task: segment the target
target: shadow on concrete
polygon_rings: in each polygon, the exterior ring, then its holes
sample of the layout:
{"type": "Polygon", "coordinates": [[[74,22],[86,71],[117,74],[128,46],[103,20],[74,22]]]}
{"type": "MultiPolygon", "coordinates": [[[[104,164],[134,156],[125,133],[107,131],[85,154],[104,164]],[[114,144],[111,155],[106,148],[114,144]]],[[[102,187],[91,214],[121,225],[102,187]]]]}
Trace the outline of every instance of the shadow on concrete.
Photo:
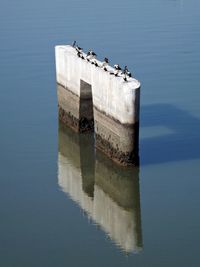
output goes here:
{"type": "Polygon", "coordinates": [[[175,162],[185,160],[197,159],[200,158],[200,151],[199,147],[200,141],[200,120],[196,118],[186,111],[177,108],[172,105],[166,104],[154,104],[147,106],[141,106],[140,134],[140,161],[142,165],[149,164],[153,164],[169,162],[175,162]],[[151,132],[153,136],[147,136],[151,132]],[[145,136],[143,138],[142,132],[145,136]]]}

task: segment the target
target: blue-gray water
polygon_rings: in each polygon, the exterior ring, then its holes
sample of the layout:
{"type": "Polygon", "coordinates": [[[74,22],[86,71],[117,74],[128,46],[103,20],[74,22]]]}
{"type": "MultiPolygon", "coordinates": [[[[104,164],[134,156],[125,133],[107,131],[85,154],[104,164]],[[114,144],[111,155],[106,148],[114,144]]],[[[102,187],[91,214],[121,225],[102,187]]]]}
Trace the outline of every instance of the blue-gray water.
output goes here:
{"type": "MultiPolygon", "coordinates": [[[[91,266],[180,267],[196,267],[200,265],[199,243],[200,239],[200,180],[200,104],[200,2],[196,0],[152,0],[98,1],[94,0],[78,1],[60,0],[54,1],[22,0],[18,1],[0,0],[0,160],[1,164],[0,185],[0,267],[91,266]],[[67,133],[58,127],[54,51],[54,45],[71,43],[74,39],[86,50],[93,47],[100,59],[107,55],[112,63],[126,64],[141,82],[140,168],[133,175],[133,182],[127,170],[126,182],[134,183],[133,202],[128,209],[122,202],[127,200],[126,192],[117,196],[117,184],[123,187],[125,174],[118,171],[103,157],[100,166],[98,159],[92,158],[91,165],[83,160],[93,153],[85,148],[85,155],[79,136],[67,133]],[[88,211],[99,196],[96,209],[101,210],[95,217],[107,210],[106,204],[119,215],[131,211],[137,226],[136,244],[142,248],[135,253],[127,253],[115,238],[120,231],[126,231],[127,223],[123,228],[123,220],[114,235],[107,221],[95,222],[88,211]],[[85,207],[68,192],[64,184],[82,178],[80,192],[89,202],[85,207]],[[99,179],[103,186],[97,187],[99,179]],[[108,180],[110,189],[106,185],[108,180]]],[[[87,144],[87,140],[82,143],[87,144]]]]}

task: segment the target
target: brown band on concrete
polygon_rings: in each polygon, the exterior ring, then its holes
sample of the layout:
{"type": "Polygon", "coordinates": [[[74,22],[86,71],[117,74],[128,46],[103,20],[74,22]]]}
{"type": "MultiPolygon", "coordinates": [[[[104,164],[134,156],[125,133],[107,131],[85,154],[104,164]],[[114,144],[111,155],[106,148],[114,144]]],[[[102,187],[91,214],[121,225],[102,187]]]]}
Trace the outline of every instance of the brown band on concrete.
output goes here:
{"type": "Polygon", "coordinates": [[[84,132],[93,131],[94,129],[93,108],[92,101],[92,97],[88,90],[88,85],[82,81],[81,86],[81,92],[80,97],[73,93],[71,91],[59,84],[57,84],[57,94],[58,98],[59,114],[59,119],[65,124],[66,124],[77,132],[84,132]]]}
{"type": "Polygon", "coordinates": [[[116,121],[95,109],[94,111],[95,123],[96,147],[106,154],[113,160],[119,164],[125,166],[129,165],[133,165],[137,166],[139,163],[138,149],[139,131],[139,122],[137,122],[131,126],[124,125],[116,121]]]}
{"type": "Polygon", "coordinates": [[[58,109],[59,119],[63,124],[67,125],[71,128],[77,132],[81,132],[81,133],[85,132],[89,132],[94,130],[94,120],[88,120],[87,118],[83,118],[82,116],[81,120],[78,119],[69,112],[66,112],[62,107],[58,106],[58,109]]]}
{"type": "Polygon", "coordinates": [[[125,152],[125,153],[121,151],[117,148],[117,149],[113,147],[111,143],[107,140],[103,139],[101,136],[96,134],[96,147],[104,153],[110,158],[117,163],[123,166],[128,166],[132,165],[135,166],[139,166],[139,156],[136,150],[135,152],[134,149],[130,152],[125,152]]]}
{"type": "Polygon", "coordinates": [[[62,107],[58,106],[58,111],[59,119],[63,124],[68,126],[77,132],[79,131],[79,120],[75,117],[69,112],[66,112],[62,107]]]}
{"type": "Polygon", "coordinates": [[[86,132],[93,131],[95,126],[96,143],[96,147],[98,148],[106,154],[113,160],[121,165],[127,166],[128,165],[139,165],[138,149],[139,129],[139,122],[132,124],[124,124],[102,112],[93,106],[91,85],[81,80],[80,87],[80,97],[74,94],[66,88],[58,84],[57,89],[58,100],[59,106],[59,117],[61,121],[69,126],[77,132],[86,132]],[[95,117],[95,123],[93,122],[95,117]]]}

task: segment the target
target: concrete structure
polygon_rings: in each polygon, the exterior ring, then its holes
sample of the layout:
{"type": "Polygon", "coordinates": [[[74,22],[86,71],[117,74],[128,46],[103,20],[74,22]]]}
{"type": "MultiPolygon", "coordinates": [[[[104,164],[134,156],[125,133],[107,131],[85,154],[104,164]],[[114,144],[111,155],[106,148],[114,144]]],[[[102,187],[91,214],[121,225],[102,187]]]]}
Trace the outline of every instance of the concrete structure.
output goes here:
{"type": "Polygon", "coordinates": [[[104,231],[117,246],[127,253],[137,253],[141,251],[142,247],[142,234],[141,227],[140,204],[139,175],[139,168],[133,168],[125,169],[115,164],[110,160],[106,158],[103,154],[97,152],[97,156],[96,161],[94,155],[94,140],[91,134],[82,135],[75,133],[69,128],[65,129],[62,125],[59,130],[59,143],[58,166],[58,183],[61,188],[74,202],[78,204],[87,216],[104,231]]]}
{"type": "MultiPolygon", "coordinates": [[[[71,46],[65,46],[56,46],[55,50],[56,56],[56,76],[58,85],[57,89],[59,108],[59,115],[61,120],[77,131],[82,132],[95,128],[96,142],[96,146],[115,161],[123,165],[137,164],[138,160],[138,142],[139,120],[140,88],[140,83],[133,78],[129,78],[126,83],[122,77],[116,77],[109,72],[114,72],[113,68],[108,65],[107,72],[91,63],[77,56],[77,50],[71,46]]],[[[103,64],[97,60],[98,66],[103,64]]]]}

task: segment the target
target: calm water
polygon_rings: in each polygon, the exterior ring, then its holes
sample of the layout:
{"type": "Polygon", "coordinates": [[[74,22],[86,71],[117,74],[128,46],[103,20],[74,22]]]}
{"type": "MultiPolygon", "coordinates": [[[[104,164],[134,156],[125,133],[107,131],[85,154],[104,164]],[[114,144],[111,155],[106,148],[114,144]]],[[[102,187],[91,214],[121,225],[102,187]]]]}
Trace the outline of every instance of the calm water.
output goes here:
{"type": "Polygon", "coordinates": [[[88,266],[183,267],[196,267],[200,265],[199,243],[200,239],[200,134],[200,4],[199,0],[170,0],[80,1],[58,0],[12,1],[0,0],[0,160],[1,164],[0,185],[0,267],[88,266]],[[140,156],[141,164],[139,169],[124,171],[115,166],[106,158],[98,153],[94,156],[92,135],[80,136],[58,125],[54,53],[54,45],[69,43],[76,39],[84,49],[94,48],[100,59],[107,55],[112,63],[127,64],[131,70],[142,83],[141,99],[140,156]]]}

